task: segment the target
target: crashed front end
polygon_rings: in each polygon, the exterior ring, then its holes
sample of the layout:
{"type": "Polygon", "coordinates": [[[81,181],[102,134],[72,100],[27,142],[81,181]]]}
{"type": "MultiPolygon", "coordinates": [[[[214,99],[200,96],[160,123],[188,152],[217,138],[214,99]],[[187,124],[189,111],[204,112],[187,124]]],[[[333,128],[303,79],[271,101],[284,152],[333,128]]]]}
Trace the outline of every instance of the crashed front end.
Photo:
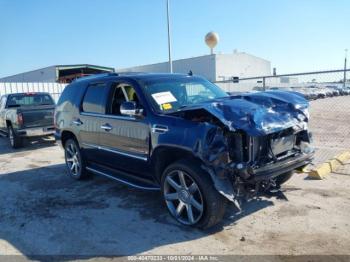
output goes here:
{"type": "Polygon", "coordinates": [[[272,91],[234,96],[209,102],[195,108],[189,108],[183,112],[183,117],[196,122],[201,122],[206,134],[202,137],[197,137],[193,150],[194,154],[202,160],[204,169],[210,174],[214,182],[216,189],[228,199],[236,203],[241,196],[246,196],[252,192],[256,193],[276,185],[275,181],[276,177],[304,167],[312,161],[313,155],[313,150],[311,146],[311,135],[308,130],[309,115],[308,110],[309,103],[298,93],[278,91],[272,91]]]}
{"type": "Polygon", "coordinates": [[[310,146],[310,135],[306,129],[301,131],[290,128],[288,129],[263,136],[255,137],[240,133],[232,133],[228,135],[229,167],[235,175],[237,175],[248,183],[255,183],[261,181],[265,181],[294,170],[300,169],[310,163],[314,152],[310,146]]]}

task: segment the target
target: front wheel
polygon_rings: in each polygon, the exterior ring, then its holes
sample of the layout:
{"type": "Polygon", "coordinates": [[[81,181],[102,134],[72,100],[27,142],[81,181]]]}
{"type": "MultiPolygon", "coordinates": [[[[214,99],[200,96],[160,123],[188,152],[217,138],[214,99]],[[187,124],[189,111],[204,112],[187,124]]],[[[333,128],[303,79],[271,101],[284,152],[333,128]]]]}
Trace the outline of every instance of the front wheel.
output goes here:
{"type": "Polygon", "coordinates": [[[295,172],[291,171],[286,173],[285,173],[278,176],[275,181],[276,181],[276,185],[279,186],[280,186],[285,183],[289,180],[290,180],[294,173],[295,172]]]}
{"type": "Polygon", "coordinates": [[[79,180],[85,177],[86,176],[85,163],[84,165],[85,162],[80,151],[80,149],[77,142],[73,139],[68,139],[70,140],[67,140],[64,147],[65,155],[65,161],[68,169],[69,175],[69,176],[77,180],[79,180]]]}
{"type": "Polygon", "coordinates": [[[225,213],[227,201],[214,187],[213,183],[209,175],[200,166],[200,164],[195,161],[181,160],[169,166],[164,172],[162,178],[162,193],[169,212],[178,222],[184,225],[197,227],[203,229],[211,227],[220,222],[225,213]]]}

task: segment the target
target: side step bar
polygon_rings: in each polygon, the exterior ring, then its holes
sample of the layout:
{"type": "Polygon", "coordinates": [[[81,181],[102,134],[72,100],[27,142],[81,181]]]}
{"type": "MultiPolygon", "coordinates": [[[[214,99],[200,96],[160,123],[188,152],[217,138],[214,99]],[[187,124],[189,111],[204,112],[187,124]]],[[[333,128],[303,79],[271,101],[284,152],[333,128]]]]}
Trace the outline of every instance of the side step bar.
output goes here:
{"type": "Polygon", "coordinates": [[[134,183],[132,183],[128,181],[121,179],[101,171],[90,167],[86,167],[86,171],[87,170],[95,174],[104,176],[108,178],[119,182],[135,188],[143,190],[154,191],[160,191],[160,189],[159,187],[155,187],[141,186],[134,183]]]}

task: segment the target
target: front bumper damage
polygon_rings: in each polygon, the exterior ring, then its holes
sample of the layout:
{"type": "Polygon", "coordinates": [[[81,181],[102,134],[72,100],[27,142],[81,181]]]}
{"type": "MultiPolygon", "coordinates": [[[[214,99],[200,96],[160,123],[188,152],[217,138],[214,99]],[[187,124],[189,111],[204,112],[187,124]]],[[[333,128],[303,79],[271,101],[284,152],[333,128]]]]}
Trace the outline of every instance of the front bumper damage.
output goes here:
{"type": "MultiPolygon", "coordinates": [[[[313,159],[314,152],[310,145],[311,141],[311,134],[306,130],[282,130],[282,134],[290,132],[296,137],[293,148],[277,156],[266,157],[269,153],[263,150],[262,146],[258,142],[264,141],[270,144],[270,139],[276,134],[273,134],[252,139],[248,136],[246,140],[250,141],[254,141],[254,143],[247,142],[248,145],[243,143],[233,144],[229,142],[229,134],[233,132],[225,132],[220,128],[205,124],[206,130],[206,136],[198,139],[196,145],[192,148],[195,155],[202,160],[202,168],[209,173],[216,189],[226,198],[233,203],[240,209],[240,204],[243,198],[251,197],[260,193],[271,185],[275,185],[275,180],[278,176],[301,169],[311,163],[313,159]],[[242,153],[243,158],[237,161],[230,148],[240,145],[238,152],[242,153]],[[257,152],[260,150],[264,151],[261,155],[257,152]],[[241,152],[247,150],[246,155],[241,152]],[[257,151],[256,147],[260,148],[257,151]]],[[[236,149],[233,153],[237,153],[236,149]]]]}
{"type": "Polygon", "coordinates": [[[312,159],[313,159],[314,153],[310,153],[306,154],[302,153],[297,155],[289,157],[289,158],[272,163],[266,165],[258,168],[254,168],[250,166],[241,167],[236,165],[234,172],[238,174],[241,177],[245,177],[246,183],[256,183],[265,180],[271,179],[276,177],[280,175],[291,171],[296,170],[307,165],[311,163],[312,159]]]}

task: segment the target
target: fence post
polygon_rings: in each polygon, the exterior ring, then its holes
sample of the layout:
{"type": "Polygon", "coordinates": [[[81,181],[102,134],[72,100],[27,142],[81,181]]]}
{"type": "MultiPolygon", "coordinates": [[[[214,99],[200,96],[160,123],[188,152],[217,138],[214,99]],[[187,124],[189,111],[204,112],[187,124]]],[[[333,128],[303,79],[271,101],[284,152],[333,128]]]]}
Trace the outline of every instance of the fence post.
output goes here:
{"type": "Polygon", "coordinates": [[[344,81],[343,79],[344,83],[343,86],[345,89],[346,85],[346,80],[347,76],[346,78],[347,66],[347,57],[345,57],[344,66],[344,81]]]}
{"type": "Polygon", "coordinates": [[[265,79],[267,78],[263,77],[263,90],[266,91],[266,86],[265,79]]]}

